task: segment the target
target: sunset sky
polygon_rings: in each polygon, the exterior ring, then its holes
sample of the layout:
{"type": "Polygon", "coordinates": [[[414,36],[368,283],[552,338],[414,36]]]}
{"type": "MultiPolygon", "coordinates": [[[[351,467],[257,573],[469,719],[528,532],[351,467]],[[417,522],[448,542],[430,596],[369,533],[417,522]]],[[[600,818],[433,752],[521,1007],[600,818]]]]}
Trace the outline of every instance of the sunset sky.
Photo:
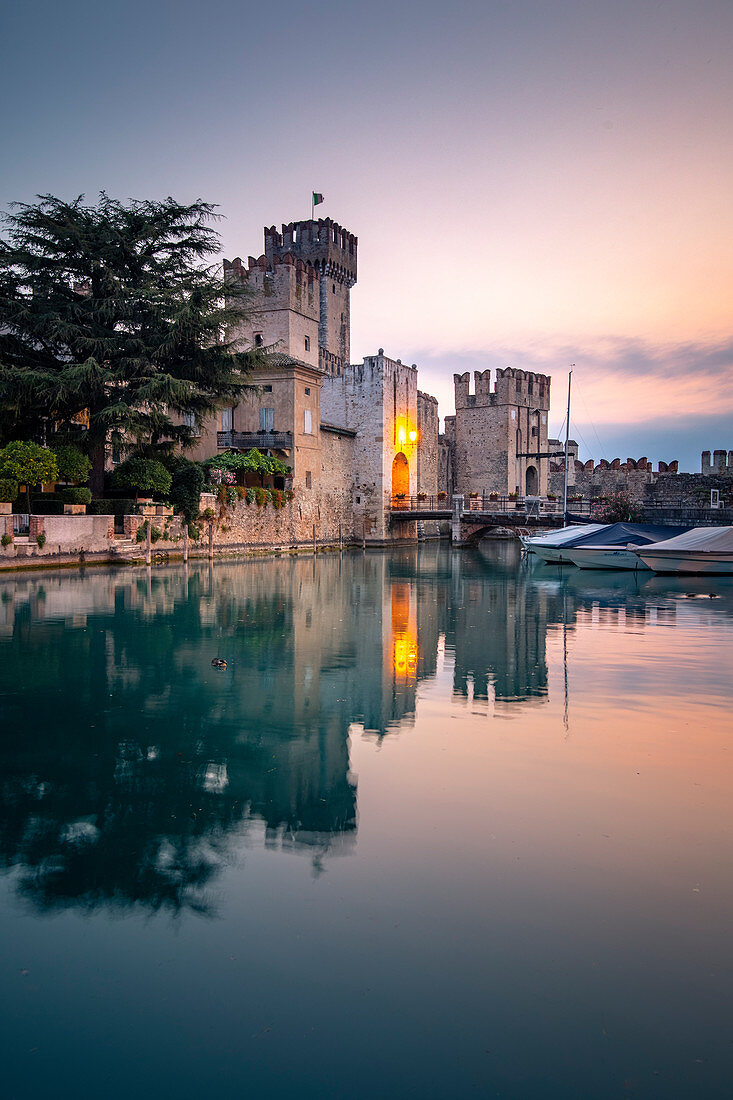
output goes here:
{"type": "Polygon", "coordinates": [[[263,226],[310,216],[311,189],[327,196],[316,213],[334,218],[359,236],[359,280],[352,297],[352,360],[378,349],[420,367],[420,387],[439,396],[441,416],[452,411],[452,373],[510,365],[553,375],[552,431],[560,432],[570,362],[577,382],[571,426],[584,457],[680,459],[682,469],[698,469],[701,448],[733,447],[733,145],[731,133],[733,6],[729,0],[537,0],[328,3],[133,0],[113,7],[77,0],[29,2],[6,10],[0,56],[4,151],[0,207],[48,192],[67,198],[104,189],[116,197],[203,198],[220,206],[224,255],[260,254],[263,226]]]}

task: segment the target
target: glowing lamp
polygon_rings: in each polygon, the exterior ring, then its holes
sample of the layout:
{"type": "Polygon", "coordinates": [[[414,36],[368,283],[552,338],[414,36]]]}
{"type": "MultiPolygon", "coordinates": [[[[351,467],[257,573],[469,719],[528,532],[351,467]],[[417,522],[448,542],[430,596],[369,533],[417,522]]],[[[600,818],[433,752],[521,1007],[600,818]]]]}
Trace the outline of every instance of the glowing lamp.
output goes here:
{"type": "Polygon", "coordinates": [[[411,443],[415,443],[417,439],[417,431],[413,429],[408,434],[409,439],[411,443]]]}
{"type": "Polygon", "coordinates": [[[406,433],[404,427],[400,427],[398,430],[398,441],[403,445],[406,441],[406,433]]]}

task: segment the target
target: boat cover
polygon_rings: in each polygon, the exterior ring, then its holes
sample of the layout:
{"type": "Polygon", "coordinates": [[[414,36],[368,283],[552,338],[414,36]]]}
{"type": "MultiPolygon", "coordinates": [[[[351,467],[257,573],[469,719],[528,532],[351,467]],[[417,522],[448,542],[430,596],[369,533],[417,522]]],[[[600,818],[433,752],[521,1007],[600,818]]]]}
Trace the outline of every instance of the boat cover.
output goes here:
{"type": "Polygon", "coordinates": [[[721,526],[719,527],[698,527],[689,529],[685,532],[665,540],[654,543],[649,549],[677,552],[702,552],[733,553],[733,526],[721,526]]]}
{"type": "Polygon", "coordinates": [[[552,546],[566,545],[571,540],[577,537],[584,537],[598,531],[606,529],[609,525],[605,524],[580,524],[553,531],[547,534],[533,537],[528,540],[529,545],[552,546]]]}
{"type": "Polygon", "coordinates": [[[647,545],[672,536],[679,536],[690,528],[625,522],[619,522],[611,525],[606,525],[603,529],[585,537],[580,535],[570,545],[577,547],[608,546],[647,545]]]}

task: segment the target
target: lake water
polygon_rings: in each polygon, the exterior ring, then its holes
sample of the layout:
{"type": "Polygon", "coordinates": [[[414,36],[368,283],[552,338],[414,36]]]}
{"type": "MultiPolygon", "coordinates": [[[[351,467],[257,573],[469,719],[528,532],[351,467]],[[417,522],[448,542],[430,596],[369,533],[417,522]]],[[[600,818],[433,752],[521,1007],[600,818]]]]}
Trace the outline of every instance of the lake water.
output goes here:
{"type": "Polygon", "coordinates": [[[0,578],[0,1008],[3,1100],[154,1097],[351,1098],[705,1098],[733,1096],[733,582],[584,572],[521,562],[515,544],[495,543],[472,553],[434,544],[399,551],[138,569],[19,574],[0,578]],[[216,655],[228,660],[225,672],[210,667],[216,655]]]}

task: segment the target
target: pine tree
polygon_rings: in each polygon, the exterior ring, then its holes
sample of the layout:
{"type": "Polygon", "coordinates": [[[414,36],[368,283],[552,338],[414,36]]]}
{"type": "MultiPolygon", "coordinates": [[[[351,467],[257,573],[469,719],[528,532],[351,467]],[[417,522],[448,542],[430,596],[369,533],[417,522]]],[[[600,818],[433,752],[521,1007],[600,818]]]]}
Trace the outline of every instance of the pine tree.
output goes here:
{"type": "Polygon", "coordinates": [[[246,377],[260,352],[239,352],[228,336],[246,306],[241,288],[225,282],[211,258],[219,251],[219,235],[210,225],[217,217],[214,206],[200,201],[184,206],[173,200],[120,202],[101,193],[97,205],[84,205],[84,195],[69,203],[46,194],[35,204],[16,204],[5,218],[6,236],[0,243],[0,444],[8,439],[56,436],[53,442],[75,442],[92,460],[90,483],[95,495],[102,492],[106,448],[112,443],[153,456],[157,450],[194,443],[197,427],[226,400],[236,400],[247,386],[246,377]]]}

